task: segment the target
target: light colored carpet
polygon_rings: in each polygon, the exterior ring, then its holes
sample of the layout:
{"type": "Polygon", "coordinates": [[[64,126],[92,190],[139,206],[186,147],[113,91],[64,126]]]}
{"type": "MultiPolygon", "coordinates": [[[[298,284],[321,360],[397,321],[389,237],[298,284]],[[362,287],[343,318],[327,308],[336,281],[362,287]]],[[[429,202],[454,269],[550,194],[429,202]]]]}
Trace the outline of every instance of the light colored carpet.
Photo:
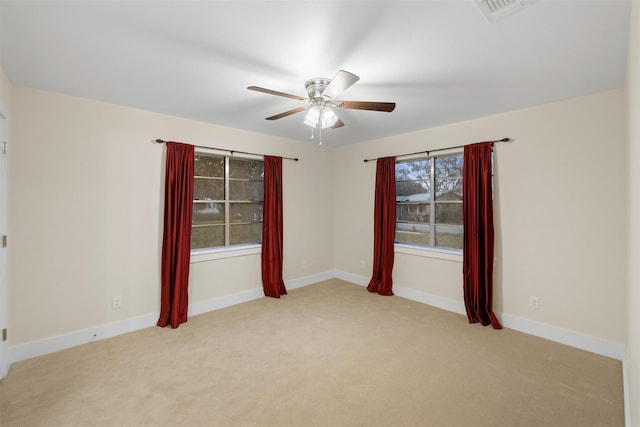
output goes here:
{"type": "Polygon", "coordinates": [[[294,290],[280,300],[264,298],[195,317],[175,330],[154,327],[17,363],[0,385],[0,425],[5,426],[433,426],[624,426],[621,362],[506,329],[499,331],[468,324],[465,317],[401,298],[370,294],[362,287],[335,279],[294,290]]]}

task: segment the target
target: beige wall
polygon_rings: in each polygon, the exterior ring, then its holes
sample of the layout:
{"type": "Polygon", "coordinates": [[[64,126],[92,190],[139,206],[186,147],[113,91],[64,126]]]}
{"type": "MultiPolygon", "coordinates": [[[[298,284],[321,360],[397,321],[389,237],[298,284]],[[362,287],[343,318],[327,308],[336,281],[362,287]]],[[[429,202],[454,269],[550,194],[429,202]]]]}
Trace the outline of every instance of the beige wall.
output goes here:
{"type": "MultiPolygon", "coordinates": [[[[621,343],[625,341],[625,207],[626,203],[625,124],[625,92],[621,89],[555,103],[336,149],[336,195],[335,262],[337,270],[368,277],[371,271],[375,162],[363,163],[363,159],[418,151],[506,137],[513,138],[513,142],[496,144],[496,274],[495,311],[621,343]],[[528,296],[539,296],[541,307],[538,311],[528,308],[528,296]]],[[[397,253],[394,271],[394,285],[462,302],[462,279],[460,262],[397,253]]]]}
{"type": "MultiPolygon", "coordinates": [[[[12,124],[14,141],[10,159],[9,233],[12,240],[10,255],[9,302],[10,346],[156,312],[159,308],[159,265],[161,238],[163,147],[150,141],[159,138],[260,153],[299,157],[301,162],[284,161],[285,280],[333,269],[333,235],[325,231],[334,228],[326,201],[331,199],[333,191],[331,152],[313,145],[211,125],[128,108],[15,86],[13,90],[12,124]],[[116,310],[110,309],[113,295],[123,295],[123,308],[116,310]],[[307,261],[307,269],[300,269],[301,261],[307,261]]],[[[259,254],[193,264],[190,291],[191,303],[261,287],[259,254]]]]}
{"type": "MultiPolygon", "coordinates": [[[[335,269],[367,278],[371,273],[373,187],[376,163],[362,163],[364,159],[509,136],[515,141],[496,146],[496,311],[621,343],[625,340],[625,95],[621,89],[337,149],[320,148],[315,145],[215,126],[208,124],[16,86],[12,92],[13,147],[10,159],[10,253],[9,302],[10,345],[16,345],[151,313],[158,311],[163,147],[149,142],[158,137],[240,150],[301,157],[300,163],[285,162],[285,281],[335,269]],[[538,312],[527,307],[529,295],[540,296],[541,308],[538,312]],[[123,295],[123,309],[111,310],[111,296],[123,295]]],[[[190,295],[192,303],[260,287],[259,255],[192,264],[190,295]]],[[[455,301],[462,302],[461,263],[397,253],[394,277],[396,285],[455,301]]]]}
{"type": "Polygon", "coordinates": [[[632,6],[632,12],[630,24],[629,47],[627,76],[628,126],[629,154],[629,206],[628,231],[629,239],[628,268],[627,309],[626,364],[628,383],[628,403],[634,403],[627,408],[631,419],[629,426],[640,426],[640,369],[640,261],[640,224],[638,220],[640,216],[640,48],[640,3],[634,2],[632,6]]]}

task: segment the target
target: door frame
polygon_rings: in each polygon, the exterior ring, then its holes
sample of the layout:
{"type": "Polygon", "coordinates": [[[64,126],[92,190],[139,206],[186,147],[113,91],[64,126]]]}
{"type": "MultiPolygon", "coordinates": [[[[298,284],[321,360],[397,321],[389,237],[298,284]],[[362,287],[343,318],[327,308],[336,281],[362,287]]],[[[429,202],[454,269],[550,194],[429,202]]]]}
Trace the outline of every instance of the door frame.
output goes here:
{"type": "MultiPolygon", "coordinates": [[[[3,152],[3,143],[8,148],[8,111],[2,102],[0,102],[0,236],[8,234],[8,223],[7,219],[8,213],[8,150],[3,152]]],[[[3,247],[0,243],[0,331],[8,327],[8,247],[3,247]]],[[[8,348],[8,341],[4,341],[0,335],[0,380],[8,374],[9,367],[8,348]]]]}

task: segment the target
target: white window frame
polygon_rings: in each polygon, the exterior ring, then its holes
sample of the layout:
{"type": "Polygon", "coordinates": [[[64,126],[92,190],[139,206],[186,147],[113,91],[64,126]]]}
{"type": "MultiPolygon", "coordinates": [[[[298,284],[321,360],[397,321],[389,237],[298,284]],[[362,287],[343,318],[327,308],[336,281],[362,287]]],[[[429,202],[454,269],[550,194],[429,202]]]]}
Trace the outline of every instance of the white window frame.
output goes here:
{"type": "Polygon", "coordinates": [[[237,154],[232,155],[227,152],[223,153],[213,150],[199,148],[195,153],[197,155],[204,155],[220,157],[225,159],[225,174],[224,178],[225,194],[225,246],[204,248],[191,249],[190,254],[190,262],[193,263],[251,255],[260,254],[262,247],[262,243],[256,243],[240,245],[229,245],[229,219],[230,211],[229,206],[231,201],[228,199],[230,182],[229,177],[229,161],[231,157],[246,160],[258,160],[264,162],[264,156],[244,155],[237,154]]]}
{"type": "MultiPolygon", "coordinates": [[[[404,254],[445,260],[457,262],[462,262],[463,258],[463,249],[455,249],[435,246],[435,232],[430,232],[430,246],[417,245],[399,242],[394,242],[394,252],[404,254]]],[[[414,161],[430,159],[430,173],[429,177],[432,194],[429,202],[430,206],[430,218],[429,229],[435,231],[435,210],[437,201],[433,201],[433,191],[435,191],[435,159],[441,157],[450,157],[463,155],[463,151],[453,151],[442,154],[426,156],[415,157],[408,159],[396,160],[396,163],[401,163],[409,161],[414,161]]]]}

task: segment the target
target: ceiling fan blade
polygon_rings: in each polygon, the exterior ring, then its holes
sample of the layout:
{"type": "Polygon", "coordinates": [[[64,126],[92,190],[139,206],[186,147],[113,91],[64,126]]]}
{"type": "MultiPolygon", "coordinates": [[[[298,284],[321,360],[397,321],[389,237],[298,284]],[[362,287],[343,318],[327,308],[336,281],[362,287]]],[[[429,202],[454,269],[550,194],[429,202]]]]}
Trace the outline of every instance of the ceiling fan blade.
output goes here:
{"type": "Polygon", "coordinates": [[[306,107],[299,107],[294,109],[272,116],[268,117],[264,120],[275,120],[297,113],[306,110],[306,107]]]}
{"type": "Polygon", "coordinates": [[[390,112],[394,110],[396,105],[394,102],[374,102],[352,101],[341,101],[336,103],[343,108],[347,109],[351,109],[366,110],[375,111],[390,112]]]}
{"type": "Polygon", "coordinates": [[[307,99],[296,95],[275,91],[270,89],[263,88],[258,86],[250,86],[246,88],[249,90],[280,96],[298,100],[304,101],[307,99]]]}
{"type": "Polygon", "coordinates": [[[329,84],[322,93],[322,97],[326,99],[334,99],[360,79],[359,77],[349,72],[343,70],[339,70],[329,84]]]}
{"type": "Polygon", "coordinates": [[[330,127],[333,129],[339,128],[344,126],[344,124],[339,118],[334,125],[330,127]]]}

